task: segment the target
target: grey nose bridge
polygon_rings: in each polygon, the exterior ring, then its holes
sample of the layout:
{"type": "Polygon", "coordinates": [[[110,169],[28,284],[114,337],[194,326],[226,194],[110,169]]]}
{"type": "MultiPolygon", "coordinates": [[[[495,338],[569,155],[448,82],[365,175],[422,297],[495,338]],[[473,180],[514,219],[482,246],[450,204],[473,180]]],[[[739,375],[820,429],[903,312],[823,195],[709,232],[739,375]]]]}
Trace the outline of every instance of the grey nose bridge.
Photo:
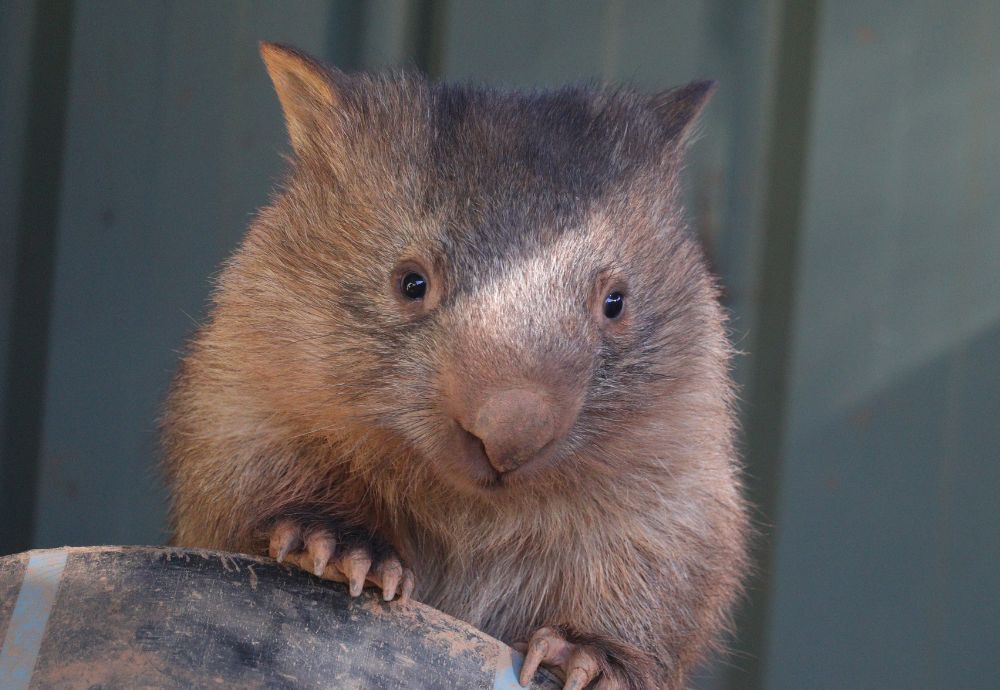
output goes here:
{"type": "Polygon", "coordinates": [[[501,280],[492,282],[482,289],[467,295],[457,307],[462,313],[463,327],[459,336],[462,352],[457,354],[497,383],[524,381],[560,385],[567,376],[578,375],[588,364],[588,335],[582,297],[575,301],[569,289],[552,276],[548,281],[531,280],[538,275],[519,275],[512,271],[501,280]]]}

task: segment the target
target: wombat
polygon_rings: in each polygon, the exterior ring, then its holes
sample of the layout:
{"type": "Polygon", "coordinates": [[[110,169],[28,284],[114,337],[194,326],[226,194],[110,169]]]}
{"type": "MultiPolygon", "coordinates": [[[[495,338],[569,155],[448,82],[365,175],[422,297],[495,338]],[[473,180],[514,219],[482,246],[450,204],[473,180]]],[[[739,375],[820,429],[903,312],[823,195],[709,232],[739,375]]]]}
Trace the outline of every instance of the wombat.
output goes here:
{"type": "Polygon", "coordinates": [[[286,179],[218,277],[210,318],[192,340],[169,395],[162,424],[175,544],[272,555],[360,592],[367,582],[389,600],[410,595],[526,651],[520,681],[527,685],[540,664],[555,670],[569,688],[676,688],[721,633],[745,571],[747,519],[736,456],[730,356],[716,284],[679,210],[679,174],[694,125],[715,84],[700,81],[650,97],[625,88],[575,86],[552,91],[521,92],[433,83],[413,74],[344,74],[288,47],[263,43],[261,52],[283,108],[294,153],[286,179]]]}

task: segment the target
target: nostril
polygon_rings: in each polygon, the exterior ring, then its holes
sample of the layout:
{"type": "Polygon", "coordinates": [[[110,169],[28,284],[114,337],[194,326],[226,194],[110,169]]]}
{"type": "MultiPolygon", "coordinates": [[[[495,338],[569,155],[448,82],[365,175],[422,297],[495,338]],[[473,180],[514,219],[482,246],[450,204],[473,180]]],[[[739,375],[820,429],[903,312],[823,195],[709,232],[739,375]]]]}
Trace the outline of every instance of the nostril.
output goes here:
{"type": "Polygon", "coordinates": [[[479,437],[474,434],[469,433],[473,445],[478,451],[482,457],[488,459],[489,457],[485,444],[479,437]]]}
{"type": "Polygon", "coordinates": [[[555,429],[552,407],[545,396],[533,390],[523,389],[506,389],[494,393],[485,399],[475,412],[474,422],[468,429],[481,440],[483,449],[491,465],[500,473],[514,470],[535,456],[553,440],[555,429]]]}
{"type": "Polygon", "coordinates": [[[458,420],[458,425],[459,431],[463,438],[463,444],[472,456],[482,458],[487,464],[491,464],[485,443],[479,436],[465,428],[466,427],[458,420]]]}

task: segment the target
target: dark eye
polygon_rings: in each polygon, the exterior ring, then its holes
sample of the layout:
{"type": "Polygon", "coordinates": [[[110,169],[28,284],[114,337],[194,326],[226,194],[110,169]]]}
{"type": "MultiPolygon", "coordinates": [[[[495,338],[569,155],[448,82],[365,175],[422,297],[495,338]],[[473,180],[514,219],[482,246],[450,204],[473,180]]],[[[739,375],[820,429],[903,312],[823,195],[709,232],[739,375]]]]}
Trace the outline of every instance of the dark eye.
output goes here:
{"type": "Polygon", "coordinates": [[[611,319],[616,319],[622,312],[624,305],[624,295],[617,290],[608,294],[605,298],[603,306],[603,312],[606,318],[611,319]]]}
{"type": "Polygon", "coordinates": [[[418,273],[412,271],[407,273],[401,278],[400,285],[400,292],[407,298],[413,300],[419,300],[424,298],[427,290],[427,281],[425,277],[418,273]]]}

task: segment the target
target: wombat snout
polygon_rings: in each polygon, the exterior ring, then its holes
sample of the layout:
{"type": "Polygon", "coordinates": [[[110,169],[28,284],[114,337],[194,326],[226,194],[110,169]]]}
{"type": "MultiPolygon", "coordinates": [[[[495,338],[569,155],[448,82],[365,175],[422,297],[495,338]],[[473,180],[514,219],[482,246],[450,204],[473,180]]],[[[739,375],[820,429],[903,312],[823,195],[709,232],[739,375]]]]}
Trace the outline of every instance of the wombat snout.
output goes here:
{"type": "Polygon", "coordinates": [[[552,405],[543,394],[527,388],[516,388],[491,393],[484,397],[480,406],[469,415],[468,424],[460,420],[464,429],[480,440],[490,465],[500,474],[514,470],[533,458],[554,439],[556,432],[555,412],[552,405]]]}

